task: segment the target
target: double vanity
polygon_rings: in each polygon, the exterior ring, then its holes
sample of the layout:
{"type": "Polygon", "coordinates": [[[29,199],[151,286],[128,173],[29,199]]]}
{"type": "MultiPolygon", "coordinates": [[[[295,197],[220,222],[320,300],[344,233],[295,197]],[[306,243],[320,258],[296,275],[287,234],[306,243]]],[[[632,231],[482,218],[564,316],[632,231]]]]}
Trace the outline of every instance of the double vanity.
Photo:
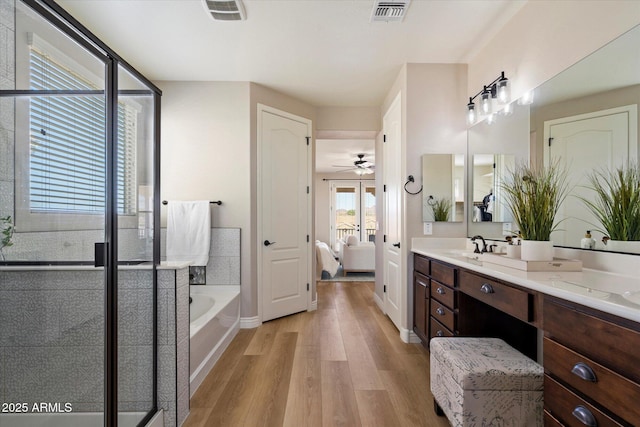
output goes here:
{"type": "Polygon", "coordinates": [[[586,268],[576,272],[528,272],[483,261],[483,255],[466,249],[443,249],[442,245],[424,244],[430,239],[414,239],[412,250],[414,258],[413,286],[414,290],[413,329],[426,347],[433,336],[477,336],[501,338],[519,351],[542,364],[545,370],[544,389],[545,425],[596,426],[617,426],[640,425],[640,299],[640,278],[586,268]]]}

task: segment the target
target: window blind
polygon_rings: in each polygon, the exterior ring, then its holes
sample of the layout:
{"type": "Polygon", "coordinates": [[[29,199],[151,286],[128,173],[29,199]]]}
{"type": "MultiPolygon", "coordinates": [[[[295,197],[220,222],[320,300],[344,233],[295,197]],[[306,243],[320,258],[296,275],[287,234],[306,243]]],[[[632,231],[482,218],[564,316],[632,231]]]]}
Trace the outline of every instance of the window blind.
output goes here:
{"type": "MultiPolygon", "coordinates": [[[[29,198],[31,212],[45,213],[103,214],[105,209],[106,176],[105,117],[105,99],[103,93],[86,95],[33,96],[30,103],[30,147],[29,198]]],[[[118,105],[117,166],[117,208],[119,214],[135,214],[136,178],[135,169],[136,161],[137,113],[135,108],[120,101],[118,105]]],[[[32,90],[99,90],[90,81],[65,67],[48,55],[32,46],[30,54],[30,81],[32,90]]]]}

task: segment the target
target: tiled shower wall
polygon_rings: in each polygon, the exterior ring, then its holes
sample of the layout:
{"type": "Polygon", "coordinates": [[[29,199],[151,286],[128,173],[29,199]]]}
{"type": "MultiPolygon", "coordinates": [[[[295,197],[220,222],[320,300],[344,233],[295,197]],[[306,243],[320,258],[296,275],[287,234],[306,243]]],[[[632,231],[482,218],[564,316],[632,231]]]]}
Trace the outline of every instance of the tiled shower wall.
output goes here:
{"type": "MultiPolygon", "coordinates": [[[[74,412],[103,411],[104,342],[104,272],[100,269],[70,271],[53,270],[25,271],[0,270],[0,384],[0,402],[71,402],[74,412]]],[[[152,405],[152,339],[153,335],[152,298],[152,270],[125,270],[119,273],[118,325],[119,347],[119,408],[123,411],[148,411],[152,405]]]]}

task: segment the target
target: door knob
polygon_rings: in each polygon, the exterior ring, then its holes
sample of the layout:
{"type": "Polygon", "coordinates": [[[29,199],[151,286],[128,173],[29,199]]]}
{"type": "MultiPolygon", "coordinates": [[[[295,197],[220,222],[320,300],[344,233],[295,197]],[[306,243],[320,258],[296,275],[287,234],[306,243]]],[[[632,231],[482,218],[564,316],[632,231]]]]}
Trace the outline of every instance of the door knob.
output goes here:
{"type": "Polygon", "coordinates": [[[396,243],[394,243],[393,246],[397,248],[400,248],[400,242],[396,243]]]}
{"type": "Polygon", "coordinates": [[[271,242],[268,240],[266,240],[263,242],[264,246],[269,246],[274,244],[277,242],[271,242]]]}

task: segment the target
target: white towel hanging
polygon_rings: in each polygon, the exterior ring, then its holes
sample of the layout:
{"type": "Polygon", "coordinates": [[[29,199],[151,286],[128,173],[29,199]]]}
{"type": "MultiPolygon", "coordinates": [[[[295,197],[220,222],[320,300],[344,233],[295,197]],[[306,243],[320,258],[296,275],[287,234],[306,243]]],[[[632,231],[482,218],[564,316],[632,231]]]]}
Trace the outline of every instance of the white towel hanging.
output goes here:
{"type": "Polygon", "coordinates": [[[206,266],[209,259],[211,218],[209,201],[169,201],[168,206],[167,229],[167,243],[166,248],[167,261],[192,261],[192,265],[201,266],[206,266]]]}

